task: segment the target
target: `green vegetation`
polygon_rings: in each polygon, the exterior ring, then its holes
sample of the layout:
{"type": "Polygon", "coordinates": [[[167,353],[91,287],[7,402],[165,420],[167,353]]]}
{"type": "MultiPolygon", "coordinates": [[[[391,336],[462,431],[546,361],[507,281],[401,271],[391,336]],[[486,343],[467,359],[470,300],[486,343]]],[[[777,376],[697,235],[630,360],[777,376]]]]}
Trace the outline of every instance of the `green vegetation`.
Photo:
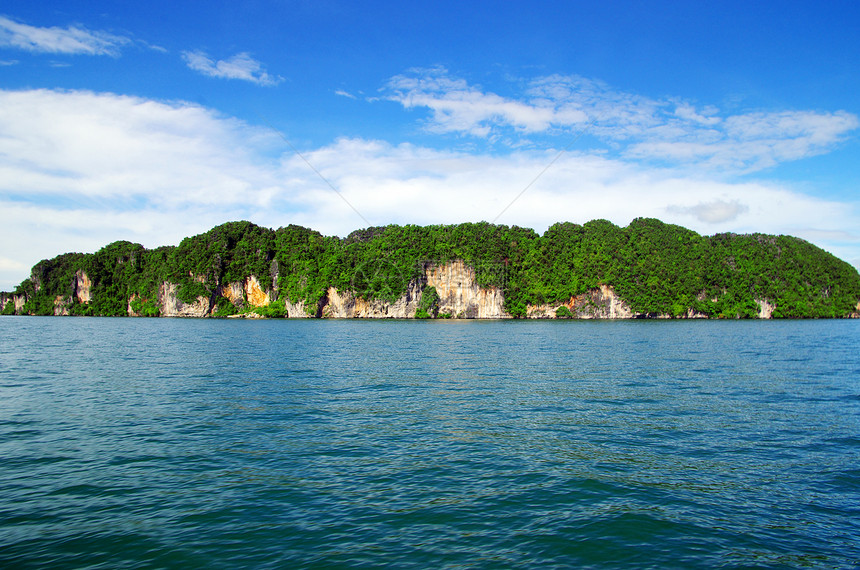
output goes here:
{"type": "Polygon", "coordinates": [[[557,318],[570,318],[573,316],[568,307],[563,305],[558,308],[555,312],[557,318]]]}
{"type": "Polygon", "coordinates": [[[435,287],[430,286],[425,288],[422,293],[418,308],[416,311],[415,318],[420,319],[434,318],[438,315],[440,299],[435,287]]]}
{"type": "MultiPolygon", "coordinates": [[[[717,234],[709,237],[653,219],[639,218],[624,229],[602,219],[581,225],[564,222],[553,225],[541,237],[531,229],[480,222],[454,225],[372,227],[356,231],[342,239],[294,225],[272,230],[245,221],[227,223],[182,241],[178,246],[148,250],[141,245],[119,240],[92,254],[69,253],[38,263],[13,294],[25,296],[25,314],[53,314],[59,304],[75,315],[126,315],[159,316],[163,283],[174,283],[178,299],[189,304],[201,296],[213,303],[215,317],[251,311],[270,318],[287,315],[286,302],[303,303],[310,315],[318,315],[330,287],[353,291],[357,296],[391,302],[405,294],[411,282],[421,279],[429,265],[461,260],[474,268],[479,286],[502,288],[508,313],[523,318],[529,305],[560,304],[601,285],[609,285],[637,314],[681,316],[695,312],[715,318],[746,318],[758,316],[760,300],[774,305],[774,317],[842,317],[852,313],[860,299],[860,276],[855,268],[807,242],[787,236],[717,234]],[[253,274],[274,301],[265,307],[249,307],[246,298],[232,303],[220,293],[230,283],[241,282],[253,274]],[[90,301],[80,300],[84,274],[89,281],[90,301]]],[[[439,294],[432,287],[424,288],[416,318],[451,318],[441,313],[439,294]]],[[[573,316],[563,305],[555,313],[560,319],[573,316]]],[[[12,303],[7,301],[2,313],[14,313],[12,303]]]]}

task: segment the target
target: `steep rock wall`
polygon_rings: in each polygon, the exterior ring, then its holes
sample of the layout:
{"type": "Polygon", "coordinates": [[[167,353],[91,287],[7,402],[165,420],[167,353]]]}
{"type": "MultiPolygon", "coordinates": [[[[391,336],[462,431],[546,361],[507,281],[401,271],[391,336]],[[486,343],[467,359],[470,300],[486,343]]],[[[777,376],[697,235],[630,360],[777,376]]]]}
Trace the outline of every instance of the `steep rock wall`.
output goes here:
{"type": "Polygon", "coordinates": [[[158,303],[161,315],[167,317],[208,317],[212,309],[212,305],[209,299],[199,296],[194,303],[185,303],[178,299],[176,293],[177,285],[169,282],[163,282],[159,288],[158,303]]]}
{"type": "Polygon", "coordinates": [[[439,265],[431,265],[425,269],[426,286],[435,288],[440,298],[439,307],[439,313],[447,313],[459,318],[474,318],[487,319],[508,318],[512,317],[504,309],[504,294],[498,287],[482,288],[477,283],[475,270],[459,259],[451,263],[439,265]]]}
{"type": "Polygon", "coordinates": [[[72,295],[76,298],[77,302],[82,304],[89,303],[92,299],[92,294],[91,290],[92,284],[90,279],[83,270],[76,270],[73,282],[73,291],[72,295]]]}
{"type": "Polygon", "coordinates": [[[6,294],[0,294],[0,311],[7,315],[9,311],[17,316],[23,314],[23,308],[27,300],[26,295],[6,294]]]}
{"type": "MultiPolygon", "coordinates": [[[[497,287],[483,288],[478,285],[474,269],[459,259],[451,263],[426,265],[421,276],[409,283],[407,292],[393,302],[365,299],[348,290],[342,291],[330,286],[325,297],[315,307],[310,307],[303,301],[293,302],[283,298],[286,316],[290,318],[324,317],[333,318],[413,318],[418,308],[423,291],[428,287],[434,287],[439,297],[439,312],[449,314],[456,318],[477,318],[481,319],[510,318],[504,309],[504,292],[497,287]]],[[[175,317],[210,317],[217,308],[216,300],[222,296],[238,308],[261,307],[271,304],[276,295],[274,284],[271,291],[265,290],[257,277],[252,275],[243,280],[219,285],[209,298],[200,295],[193,303],[184,303],[176,296],[177,284],[163,282],[159,288],[157,303],[162,316],[175,317]]],[[[549,319],[558,318],[555,311],[566,306],[571,318],[590,319],[670,318],[669,315],[636,313],[610,286],[603,285],[579,295],[573,296],[567,302],[527,306],[526,318],[549,319]]],[[[74,273],[71,296],[58,295],[54,300],[53,315],[68,315],[74,303],[86,304],[92,301],[92,281],[82,269],[74,273]]],[[[8,303],[13,303],[15,314],[22,314],[27,298],[23,295],[4,294],[0,299],[0,310],[12,311],[8,303]]],[[[758,318],[772,319],[776,306],[767,299],[756,299],[759,309],[758,318]]],[[[132,309],[132,303],[138,298],[134,294],[128,301],[128,316],[141,316],[132,309]]],[[[690,310],[680,318],[708,318],[703,314],[690,310]]],[[[855,312],[848,316],[860,319],[860,301],[855,312]]]]}
{"type": "Polygon", "coordinates": [[[72,302],[72,297],[63,297],[61,294],[55,297],[53,304],[54,304],[53,315],[56,316],[69,316],[69,307],[72,302]]]}
{"type": "Polygon", "coordinates": [[[420,282],[412,280],[406,293],[391,304],[380,299],[368,300],[358,297],[351,291],[339,291],[333,287],[329,287],[320,315],[327,318],[413,318],[417,309],[423,288],[420,282]]]}
{"type": "Polygon", "coordinates": [[[307,311],[307,307],[304,301],[300,301],[296,303],[292,302],[285,298],[284,302],[286,310],[286,316],[289,318],[310,318],[315,316],[319,316],[319,311],[318,307],[315,307],[311,314],[307,311]]]}
{"type": "Polygon", "coordinates": [[[249,304],[255,307],[260,307],[269,305],[271,302],[271,298],[269,293],[263,290],[257,277],[251,274],[244,282],[244,291],[249,304]]]}
{"type": "Polygon", "coordinates": [[[434,287],[440,297],[439,313],[447,313],[458,318],[511,318],[504,310],[504,295],[500,288],[482,288],[477,283],[474,269],[459,260],[451,263],[427,265],[423,276],[409,283],[406,293],[393,302],[387,302],[379,299],[369,300],[357,296],[351,291],[340,291],[333,287],[329,288],[321,310],[321,316],[329,318],[413,318],[419,306],[422,292],[428,287],[434,287]]]}
{"type": "Polygon", "coordinates": [[[138,317],[143,316],[139,313],[133,309],[133,303],[141,297],[135,293],[128,299],[127,308],[127,315],[131,317],[138,317]]]}
{"type": "Polygon", "coordinates": [[[628,319],[639,316],[632,311],[627,303],[617,295],[613,288],[606,285],[602,285],[580,295],[574,296],[564,303],[533,305],[527,307],[527,318],[544,319],[556,318],[556,311],[563,306],[568,308],[572,318],[585,319],[628,319]]]}
{"type": "Polygon", "coordinates": [[[755,301],[759,306],[758,319],[772,319],[772,315],[776,307],[774,304],[772,304],[766,300],[762,300],[756,299],[755,301]]]}
{"type": "MultiPolygon", "coordinates": [[[[162,316],[177,317],[210,317],[217,309],[217,297],[224,297],[232,304],[240,309],[248,307],[262,307],[271,304],[273,293],[265,290],[257,277],[252,275],[243,280],[219,285],[215,290],[211,298],[199,296],[194,303],[183,303],[176,295],[177,284],[163,282],[159,289],[158,303],[162,316]]],[[[286,316],[290,318],[307,318],[315,315],[307,312],[305,303],[301,301],[295,303],[285,300],[286,316]]],[[[254,313],[245,313],[236,317],[255,318],[260,316],[254,313]]],[[[134,295],[129,301],[129,307],[134,299],[134,295]]],[[[140,316],[133,313],[129,311],[130,316],[140,316]]]]}
{"type": "Polygon", "coordinates": [[[244,298],[243,294],[244,290],[244,282],[230,282],[232,283],[222,284],[218,289],[217,294],[227,299],[232,305],[239,307],[244,307],[244,298]]]}
{"type": "Polygon", "coordinates": [[[246,303],[253,307],[260,307],[269,305],[272,300],[272,295],[267,291],[263,289],[258,278],[252,275],[243,280],[220,285],[216,290],[216,295],[221,296],[227,299],[234,305],[240,308],[244,307],[246,303]]]}

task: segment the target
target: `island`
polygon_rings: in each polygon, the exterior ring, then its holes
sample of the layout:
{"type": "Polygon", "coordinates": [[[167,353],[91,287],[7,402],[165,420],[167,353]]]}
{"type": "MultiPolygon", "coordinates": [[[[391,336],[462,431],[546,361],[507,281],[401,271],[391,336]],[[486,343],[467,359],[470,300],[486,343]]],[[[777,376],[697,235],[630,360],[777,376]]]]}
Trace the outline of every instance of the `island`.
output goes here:
{"type": "Polygon", "coordinates": [[[844,318],[860,316],[860,276],[856,268],[800,238],[780,235],[720,233],[709,237],[656,219],[638,218],[623,228],[605,220],[555,223],[540,235],[532,229],[484,222],[426,226],[392,225],[356,230],[344,238],[323,235],[317,231],[293,224],[273,230],[244,221],[226,223],[170,246],[151,249],[126,241],[114,242],[91,254],[67,253],[36,263],[30,275],[14,291],[0,293],[2,315],[58,315],[160,317],[497,319],[502,318],[560,319],[705,318],[844,318]]]}

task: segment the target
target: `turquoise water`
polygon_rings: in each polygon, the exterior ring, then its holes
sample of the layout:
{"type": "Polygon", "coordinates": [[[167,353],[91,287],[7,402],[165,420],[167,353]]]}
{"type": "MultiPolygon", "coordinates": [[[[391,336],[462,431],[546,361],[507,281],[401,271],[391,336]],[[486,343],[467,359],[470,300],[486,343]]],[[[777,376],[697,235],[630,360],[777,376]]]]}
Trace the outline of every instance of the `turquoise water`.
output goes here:
{"type": "Polygon", "coordinates": [[[1,317],[0,322],[0,567],[137,568],[165,567],[260,568],[387,566],[413,568],[586,567],[854,567],[860,558],[860,321],[701,322],[271,321],[1,317]]]}

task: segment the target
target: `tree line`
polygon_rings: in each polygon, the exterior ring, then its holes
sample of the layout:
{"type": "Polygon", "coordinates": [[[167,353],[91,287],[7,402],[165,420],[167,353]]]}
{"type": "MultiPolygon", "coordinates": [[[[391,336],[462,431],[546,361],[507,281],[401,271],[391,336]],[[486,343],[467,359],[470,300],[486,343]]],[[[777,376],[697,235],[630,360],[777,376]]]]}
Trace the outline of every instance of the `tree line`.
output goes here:
{"type": "MultiPolygon", "coordinates": [[[[26,314],[53,314],[56,297],[70,298],[69,314],[115,316],[126,315],[129,303],[137,314],[157,317],[159,288],[164,282],[175,283],[179,300],[193,303],[199,295],[211,299],[219,287],[255,275],[275,300],[265,312],[269,316],[284,316],[284,301],[301,302],[312,311],[324,298],[329,286],[367,298],[393,301],[405,293],[411,281],[422,277],[428,264],[462,260],[474,268],[479,285],[504,290],[506,311],[515,317],[525,317],[528,305],[560,303],[600,285],[609,285],[636,313],[681,316],[691,311],[713,317],[744,318],[758,315],[760,299],[775,305],[774,317],[843,317],[855,311],[860,295],[860,276],[854,267],[806,241],[791,236],[719,234],[707,236],[654,219],[638,218],[623,228],[603,219],[580,224],[556,223],[540,236],[532,229],[481,222],[450,225],[390,225],[356,230],[344,238],[325,236],[312,229],[291,225],[273,230],[245,221],[226,223],[174,245],[151,249],[126,241],[113,242],[93,254],[69,253],[39,262],[13,293],[26,296],[26,314]],[[92,299],[85,304],[74,299],[75,274],[82,271],[90,278],[92,299]]],[[[216,315],[228,315],[240,309],[219,295],[216,315]]],[[[4,313],[15,311],[11,303],[5,304],[4,313]]]]}

